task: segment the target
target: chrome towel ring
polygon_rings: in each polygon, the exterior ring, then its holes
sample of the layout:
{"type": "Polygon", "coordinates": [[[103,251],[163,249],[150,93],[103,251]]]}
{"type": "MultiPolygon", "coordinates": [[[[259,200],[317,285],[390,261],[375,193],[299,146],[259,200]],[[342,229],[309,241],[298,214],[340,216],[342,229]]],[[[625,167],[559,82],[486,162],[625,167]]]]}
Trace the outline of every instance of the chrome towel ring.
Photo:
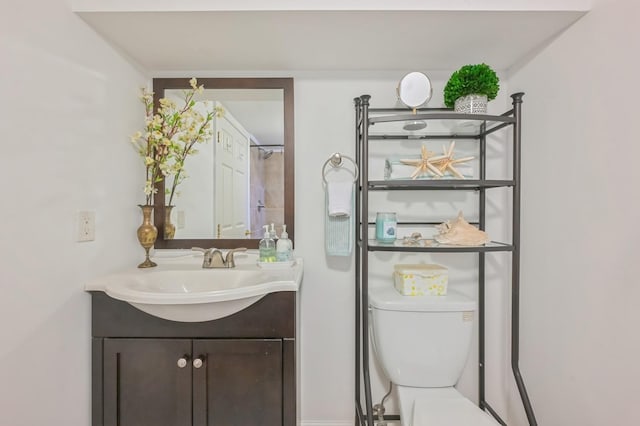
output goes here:
{"type": "Polygon", "coordinates": [[[327,184],[326,176],[327,170],[327,166],[331,165],[332,168],[343,167],[343,159],[349,160],[353,164],[354,170],[344,168],[354,177],[353,182],[354,183],[358,182],[359,171],[358,167],[355,161],[351,157],[337,153],[333,153],[330,158],[326,160],[323,166],[322,171],[322,178],[325,185],[327,184]]]}

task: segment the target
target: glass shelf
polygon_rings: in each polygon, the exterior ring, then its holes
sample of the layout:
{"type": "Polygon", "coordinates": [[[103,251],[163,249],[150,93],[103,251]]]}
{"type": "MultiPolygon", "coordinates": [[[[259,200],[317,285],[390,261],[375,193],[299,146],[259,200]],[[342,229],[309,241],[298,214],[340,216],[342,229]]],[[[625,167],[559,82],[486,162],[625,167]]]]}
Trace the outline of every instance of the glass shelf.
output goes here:
{"type": "Polygon", "coordinates": [[[420,246],[404,245],[401,240],[397,240],[393,243],[381,243],[374,239],[367,240],[367,247],[368,251],[383,251],[406,252],[494,252],[509,252],[514,250],[513,245],[499,242],[492,241],[482,246],[463,246],[440,244],[430,239],[431,244],[427,246],[420,246]]]}
{"type": "Polygon", "coordinates": [[[493,188],[514,186],[515,182],[512,180],[497,180],[443,179],[426,179],[404,180],[391,180],[373,180],[368,182],[368,188],[370,191],[379,190],[478,190],[484,188],[493,188]]]}
{"type": "Polygon", "coordinates": [[[465,114],[450,112],[419,112],[415,114],[373,115],[372,113],[369,119],[369,140],[378,140],[393,139],[404,140],[447,139],[451,138],[464,139],[478,139],[506,126],[515,123],[515,118],[508,114],[504,115],[465,114]],[[409,131],[402,129],[406,122],[423,121],[427,125],[423,130],[409,131]]]}

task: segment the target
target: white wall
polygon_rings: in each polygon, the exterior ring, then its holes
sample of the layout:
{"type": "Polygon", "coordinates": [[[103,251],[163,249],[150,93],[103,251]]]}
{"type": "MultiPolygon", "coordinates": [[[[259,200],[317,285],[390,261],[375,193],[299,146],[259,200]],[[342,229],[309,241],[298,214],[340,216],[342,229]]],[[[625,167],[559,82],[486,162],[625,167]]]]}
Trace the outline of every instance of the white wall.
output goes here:
{"type": "Polygon", "coordinates": [[[4,4],[0,20],[1,93],[0,116],[2,193],[0,259],[0,424],[16,426],[54,425],[85,426],[90,424],[90,297],[82,288],[88,278],[143,259],[135,236],[135,229],[141,218],[136,204],[142,202],[143,166],[129,143],[129,136],[142,125],[143,106],[137,99],[137,88],[148,80],[104,42],[75,15],[65,0],[29,2],[14,0],[4,4]],[[75,213],[80,210],[96,211],[96,241],[75,243],[75,213]]]}
{"type": "MultiPolygon", "coordinates": [[[[354,407],[354,271],[353,258],[326,257],[324,249],[324,193],[321,174],[323,164],[334,151],[353,157],[355,151],[353,98],[365,94],[372,94],[372,107],[396,106],[395,88],[404,71],[394,72],[295,75],[296,185],[296,254],[305,259],[305,272],[302,293],[302,347],[301,351],[302,393],[301,413],[304,425],[353,425],[354,407]]],[[[509,260],[508,255],[488,255],[492,259],[488,264],[491,278],[488,282],[488,300],[492,309],[488,314],[487,356],[491,361],[487,377],[487,389],[495,408],[505,412],[509,365],[505,356],[507,331],[505,327],[504,284],[510,269],[500,267],[509,260]]],[[[391,273],[393,263],[409,263],[431,259],[452,268],[452,285],[473,297],[477,294],[475,257],[429,256],[401,256],[382,253],[371,256],[372,282],[392,286],[391,273]]],[[[424,201],[425,195],[395,193],[380,203],[393,206],[398,211],[409,211],[419,220],[428,215],[441,217],[455,216],[458,206],[465,203],[459,192],[450,202],[424,201]]],[[[473,399],[477,398],[477,347],[475,343],[460,386],[461,392],[473,399]]],[[[504,239],[504,222],[496,212],[505,209],[505,197],[499,196],[491,205],[488,215],[496,240],[504,239]]],[[[449,73],[424,71],[432,78],[435,98],[428,104],[435,107],[442,106],[442,90],[449,73]]],[[[389,384],[381,375],[378,367],[372,362],[374,393],[374,402],[379,402],[389,384]]],[[[505,87],[498,99],[490,104],[493,113],[501,113],[508,109],[508,93],[505,87]]],[[[504,157],[494,147],[489,154],[495,157],[494,166],[504,168],[504,157]]],[[[411,142],[400,144],[408,152],[419,153],[420,143],[411,142]]],[[[387,413],[398,413],[395,402],[387,403],[387,413]]],[[[441,150],[439,142],[431,142],[426,145],[433,150],[441,150]]]]}
{"type": "MultiPolygon", "coordinates": [[[[527,92],[524,98],[523,161],[522,288],[521,367],[540,424],[548,426],[580,425],[587,426],[640,424],[640,414],[635,407],[640,399],[640,368],[637,361],[640,344],[637,313],[640,290],[637,274],[639,229],[638,220],[639,199],[638,195],[640,144],[636,127],[638,106],[635,83],[638,79],[640,39],[633,31],[640,16],[640,5],[635,0],[596,0],[592,11],[527,64],[514,72],[509,82],[510,90],[527,92]]],[[[515,389],[511,394],[514,425],[526,425],[515,389]]]]}
{"type": "MultiPolygon", "coordinates": [[[[146,79],[72,14],[64,0],[34,4],[15,1],[0,16],[0,46],[3,68],[0,87],[5,99],[0,108],[3,153],[0,157],[5,196],[0,215],[4,226],[0,252],[0,339],[0,424],[23,425],[58,424],[77,426],[90,424],[90,341],[89,298],[81,289],[88,278],[132,264],[142,256],[135,237],[142,172],[140,161],[128,145],[128,136],[140,127],[143,107],[135,98],[136,90],[146,79]],[[87,209],[97,211],[96,242],[74,242],[74,212],[87,209]]],[[[635,356],[640,348],[634,311],[639,296],[632,268],[636,256],[638,196],[631,186],[640,178],[634,159],[640,150],[633,126],[635,99],[632,83],[638,71],[638,40],[630,31],[640,12],[633,0],[597,0],[594,10],[532,60],[514,72],[503,95],[518,90],[526,91],[523,160],[522,371],[541,425],[636,424],[640,420],[631,407],[640,397],[635,386],[640,378],[635,356]]],[[[353,155],[353,97],[369,92],[379,106],[393,103],[395,83],[402,73],[378,73],[375,77],[354,73],[347,75],[296,75],[296,252],[305,258],[305,278],[302,296],[302,416],[307,424],[351,424],[353,416],[353,259],[326,259],[322,246],[323,200],[320,171],[323,163],[334,150],[353,155]]],[[[509,424],[526,425],[517,393],[511,389],[509,424]]],[[[503,370],[491,373],[499,383],[490,385],[502,409],[501,388],[512,385],[511,376],[503,370]]],[[[501,329],[493,361],[505,356],[500,347],[501,329]]],[[[440,93],[445,75],[439,75],[436,93],[440,93]]],[[[475,385],[469,378],[470,394],[475,385]]]]}

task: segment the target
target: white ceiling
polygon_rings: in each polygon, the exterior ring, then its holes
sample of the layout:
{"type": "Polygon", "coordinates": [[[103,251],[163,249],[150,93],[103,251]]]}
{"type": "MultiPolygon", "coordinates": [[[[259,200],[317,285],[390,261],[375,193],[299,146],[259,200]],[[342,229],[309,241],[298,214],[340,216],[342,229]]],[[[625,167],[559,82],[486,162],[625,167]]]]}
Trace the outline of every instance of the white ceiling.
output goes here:
{"type": "MultiPolygon", "coordinates": [[[[191,72],[209,75],[228,72],[250,73],[312,71],[362,71],[421,70],[450,72],[465,64],[485,62],[497,70],[506,70],[531,56],[585,14],[590,9],[590,0],[267,0],[72,0],[74,11],[110,43],[154,77],[191,72]]],[[[251,102],[221,93],[204,96],[223,102],[228,109],[257,139],[260,144],[282,144],[282,128],[273,128],[273,123],[282,123],[282,118],[272,119],[270,114],[282,114],[282,101],[270,99],[251,102]]]]}
{"type": "Polygon", "coordinates": [[[429,1],[403,0],[387,1],[386,10],[381,6],[385,2],[371,1],[379,10],[363,10],[359,0],[289,2],[282,0],[268,2],[263,0],[259,11],[255,0],[216,1],[212,0],[185,0],[182,9],[176,11],[178,2],[133,0],[121,1],[75,0],[74,11],[107,40],[153,75],[174,71],[323,71],[346,70],[454,70],[467,63],[486,62],[496,69],[505,70],[535,52],[580,18],[588,9],[588,0],[560,0],[553,2],[538,0],[429,1]],[[303,3],[317,10],[295,10],[288,3],[303,3]],[[480,4],[486,4],[488,10],[481,10],[480,4]],[[449,4],[448,10],[443,10],[442,4],[449,4]],[[352,5],[351,10],[337,10],[352,5]],[[411,7],[415,10],[402,10],[411,7]]]}

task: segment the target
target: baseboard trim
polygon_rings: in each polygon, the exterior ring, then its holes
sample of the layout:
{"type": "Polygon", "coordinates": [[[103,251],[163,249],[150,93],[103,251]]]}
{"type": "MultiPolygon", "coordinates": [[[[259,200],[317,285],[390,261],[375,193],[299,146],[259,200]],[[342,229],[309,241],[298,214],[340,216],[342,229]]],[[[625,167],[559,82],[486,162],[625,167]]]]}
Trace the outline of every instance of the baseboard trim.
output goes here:
{"type": "Polygon", "coordinates": [[[313,420],[309,420],[307,421],[303,421],[301,422],[301,426],[354,426],[354,421],[348,422],[350,421],[323,421],[313,420]]]}

